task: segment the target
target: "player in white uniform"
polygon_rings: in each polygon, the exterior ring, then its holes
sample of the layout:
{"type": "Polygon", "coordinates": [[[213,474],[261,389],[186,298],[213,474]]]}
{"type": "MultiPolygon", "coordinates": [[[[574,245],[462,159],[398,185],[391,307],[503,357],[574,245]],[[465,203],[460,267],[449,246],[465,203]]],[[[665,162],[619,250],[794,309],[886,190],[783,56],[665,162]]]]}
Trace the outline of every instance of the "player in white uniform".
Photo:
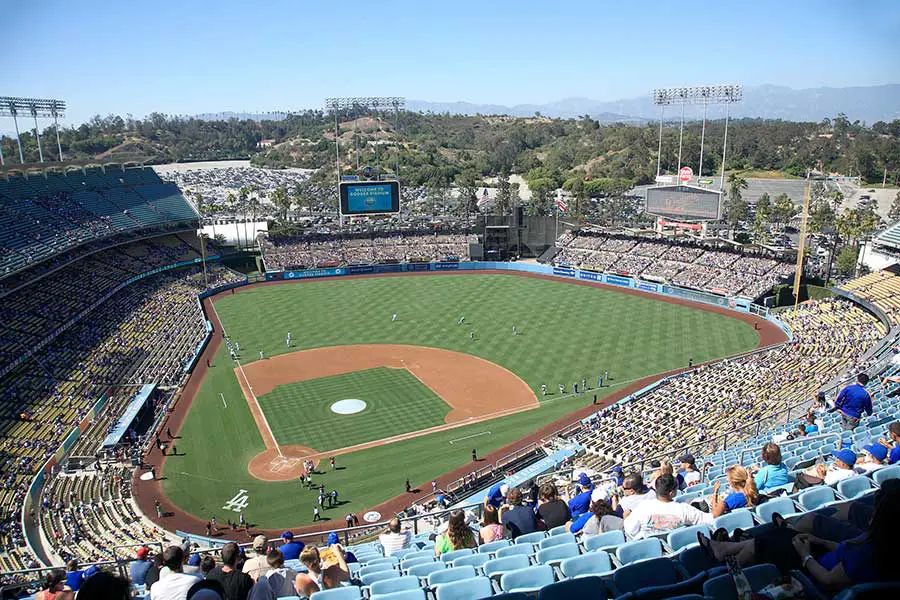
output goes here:
{"type": "Polygon", "coordinates": [[[392,314],[391,322],[395,322],[397,320],[398,316],[396,312],[392,314]]]}

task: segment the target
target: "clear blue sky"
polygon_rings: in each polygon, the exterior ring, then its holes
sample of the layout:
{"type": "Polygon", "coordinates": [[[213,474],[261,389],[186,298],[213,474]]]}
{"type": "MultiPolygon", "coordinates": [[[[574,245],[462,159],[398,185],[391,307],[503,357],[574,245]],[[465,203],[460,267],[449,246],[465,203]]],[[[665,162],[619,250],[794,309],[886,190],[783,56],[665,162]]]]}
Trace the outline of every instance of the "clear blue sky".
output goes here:
{"type": "Polygon", "coordinates": [[[575,96],[611,100],[645,95],[654,87],[732,82],[753,85],[768,83],[798,88],[896,83],[900,78],[900,0],[771,0],[702,2],[686,0],[502,1],[405,2],[307,1],[156,0],[146,1],[25,0],[4,3],[0,25],[4,54],[0,68],[0,94],[59,98],[69,102],[69,123],[80,123],[94,114],[194,114],[203,112],[287,110],[320,107],[326,96],[367,95],[404,95],[407,99],[507,104],[542,103],[575,96]]]}

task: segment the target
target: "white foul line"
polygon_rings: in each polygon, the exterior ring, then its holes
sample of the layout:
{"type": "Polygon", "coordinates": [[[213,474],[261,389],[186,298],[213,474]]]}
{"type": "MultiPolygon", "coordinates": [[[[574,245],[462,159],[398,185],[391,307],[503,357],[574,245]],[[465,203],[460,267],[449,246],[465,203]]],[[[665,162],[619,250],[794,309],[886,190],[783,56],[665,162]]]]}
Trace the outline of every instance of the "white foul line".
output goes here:
{"type": "Polygon", "coordinates": [[[223,393],[220,393],[220,395],[224,408],[228,409],[227,408],[227,404],[225,400],[224,395],[223,393]]]}
{"type": "Polygon", "coordinates": [[[449,444],[453,444],[456,442],[463,441],[471,438],[478,437],[484,435],[491,435],[491,431],[488,430],[459,438],[449,441],[449,444]]]}

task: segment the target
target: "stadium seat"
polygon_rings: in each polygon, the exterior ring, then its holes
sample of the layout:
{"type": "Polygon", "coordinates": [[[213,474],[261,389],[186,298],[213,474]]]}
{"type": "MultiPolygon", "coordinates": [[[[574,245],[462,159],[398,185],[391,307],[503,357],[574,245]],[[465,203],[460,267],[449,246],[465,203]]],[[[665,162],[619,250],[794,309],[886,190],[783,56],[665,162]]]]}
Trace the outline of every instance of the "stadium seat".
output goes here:
{"type": "Polygon", "coordinates": [[[362,596],[362,592],[360,588],[356,586],[346,586],[315,592],[310,596],[310,600],[359,600],[362,596]]]}
{"type": "Polygon", "coordinates": [[[854,499],[864,495],[875,491],[875,486],[872,480],[862,474],[858,476],[850,477],[837,483],[837,491],[839,495],[848,500],[854,499]]]}
{"type": "Polygon", "coordinates": [[[431,573],[427,578],[427,585],[431,588],[435,588],[439,586],[453,581],[457,581],[465,579],[469,579],[478,576],[474,566],[463,566],[459,567],[449,568],[431,573]]]}
{"type": "MultiPolygon", "coordinates": [[[[719,600],[737,600],[737,593],[732,576],[728,574],[713,577],[703,584],[703,594],[719,600]]],[[[779,571],[773,564],[762,564],[744,568],[743,571],[753,591],[757,592],[781,575],[779,571]]]]}
{"type": "Polygon", "coordinates": [[[468,566],[472,566],[476,568],[480,568],[491,559],[489,554],[473,554],[471,555],[463,556],[454,560],[450,564],[451,567],[468,566]]]}
{"type": "Polygon", "coordinates": [[[732,534],[735,529],[740,528],[745,530],[754,526],[752,512],[748,509],[738,509],[714,519],[713,529],[724,528],[728,531],[729,535],[732,534]]]}
{"type": "Polygon", "coordinates": [[[755,507],[755,511],[760,522],[765,523],[772,523],[772,514],[777,513],[784,517],[795,514],[797,510],[792,499],[788,497],[781,497],[772,499],[755,507]]]}
{"type": "Polygon", "coordinates": [[[598,550],[586,554],[563,560],[559,566],[561,572],[563,576],[570,579],[591,576],[597,576],[609,574],[613,569],[612,561],[608,553],[602,550],[598,550]]]}
{"type": "Polygon", "coordinates": [[[500,549],[505,547],[510,546],[511,542],[508,540],[500,540],[484,544],[478,547],[478,553],[496,553],[500,549]]]}
{"type": "Polygon", "coordinates": [[[404,557],[404,561],[425,557],[432,558],[430,559],[435,560],[434,549],[430,550],[422,550],[410,553],[404,557]]]}
{"type": "Polygon", "coordinates": [[[453,560],[461,557],[470,555],[474,553],[474,549],[468,548],[464,549],[456,550],[441,554],[440,559],[442,562],[447,563],[452,562],[453,560]]]}
{"type": "Polygon", "coordinates": [[[369,587],[369,591],[370,595],[385,594],[414,589],[421,589],[419,578],[412,576],[402,576],[397,578],[380,581],[372,583],[369,587]]]}
{"type": "Polygon", "coordinates": [[[551,537],[562,534],[568,532],[568,528],[564,525],[560,525],[549,530],[548,533],[551,537]]]}
{"type": "Polygon", "coordinates": [[[577,543],[576,538],[572,533],[563,533],[555,536],[548,537],[543,539],[538,542],[537,546],[540,551],[555,546],[564,544],[577,543]]]}
{"type": "Polygon", "coordinates": [[[663,555],[663,549],[661,541],[656,538],[649,538],[626,543],[617,547],[615,556],[621,565],[626,565],[636,561],[659,557],[663,555]]]}
{"type": "Polygon", "coordinates": [[[394,570],[393,565],[389,564],[368,564],[361,567],[356,575],[360,578],[372,573],[386,571],[394,570]]]}
{"type": "Polygon", "coordinates": [[[423,579],[427,578],[430,574],[440,570],[444,570],[447,566],[444,562],[433,562],[424,564],[416,565],[408,569],[407,574],[413,576],[423,579]]]}
{"type": "Polygon", "coordinates": [[[566,580],[541,587],[538,596],[538,600],[576,600],[580,599],[607,600],[611,595],[604,581],[598,577],[590,576],[577,579],[566,580]]]}
{"type": "Polygon", "coordinates": [[[503,574],[500,581],[501,589],[505,592],[534,592],[547,585],[555,582],[553,570],[549,565],[538,565],[526,568],[508,572],[503,574]]]}
{"type": "Polygon", "coordinates": [[[635,591],[639,589],[654,586],[666,586],[675,584],[682,580],[684,574],[680,567],[673,561],[667,558],[656,558],[626,565],[613,571],[613,582],[619,595],[635,591]]]}
{"type": "Polygon", "coordinates": [[[825,485],[821,485],[816,487],[806,490],[797,495],[796,500],[798,505],[805,510],[810,511],[823,507],[837,500],[834,489],[825,485]]]}
{"type": "Polygon", "coordinates": [[[426,594],[424,590],[420,588],[403,590],[391,593],[383,594],[374,594],[369,597],[369,600],[426,600],[426,594]]]}
{"type": "Polygon", "coordinates": [[[406,572],[412,567],[418,565],[432,563],[436,562],[436,559],[433,554],[431,556],[405,559],[401,561],[400,566],[401,571],[406,572]]]}
{"type": "Polygon", "coordinates": [[[533,545],[538,543],[546,537],[546,533],[541,531],[530,533],[529,534],[521,535],[514,540],[514,544],[531,544],[533,545]]]}
{"type": "Polygon", "coordinates": [[[900,478],[900,464],[892,465],[876,470],[872,476],[875,483],[881,486],[886,480],[900,478]]]}
{"type": "Polygon", "coordinates": [[[492,578],[498,578],[503,574],[510,571],[526,568],[530,565],[530,561],[527,556],[517,555],[498,558],[492,560],[485,563],[482,569],[485,575],[492,578]]]}
{"type": "Polygon", "coordinates": [[[603,533],[598,535],[589,537],[582,542],[586,552],[590,552],[599,549],[608,549],[625,543],[626,539],[623,531],[619,530],[615,530],[603,533]]]}
{"type": "Polygon", "coordinates": [[[705,525],[695,525],[697,526],[682,527],[671,531],[666,537],[666,542],[668,546],[673,552],[677,552],[686,547],[697,543],[697,533],[702,532],[708,535],[710,531],[709,527],[705,525]]]}
{"type": "Polygon", "coordinates": [[[370,573],[359,577],[360,580],[364,586],[368,586],[375,582],[402,577],[398,571],[392,569],[390,570],[370,573]]]}
{"type": "Polygon", "coordinates": [[[436,589],[435,596],[436,600],[471,600],[474,598],[485,598],[493,595],[493,588],[489,577],[475,577],[473,578],[451,582],[440,586],[436,589]]]}
{"type": "Polygon", "coordinates": [[[578,556],[580,552],[579,546],[574,543],[564,544],[540,550],[536,554],[536,562],[539,564],[548,564],[552,566],[557,566],[563,560],[578,556]]]}
{"type": "Polygon", "coordinates": [[[534,552],[533,546],[530,544],[523,544],[521,545],[516,545],[500,548],[496,553],[496,557],[499,558],[517,555],[521,555],[529,557],[533,556],[534,552]]]}
{"type": "Polygon", "coordinates": [[[702,491],[693,491],[695,492],[681,494],[675,497],[675,501],[681,503],[689,503],[696,499],[704,497],[702,491]]]}
{"type": "Polygon", "coordinates": [[[859,584],[851,587],[841,592],[834,597],[834,600],[880,600],[886,598],[895,598],[900,597],[900,583],[893,582],[883,582],[881,583],[873,583],[859,584]]]}
{"type": "Polygon", "coordinates": [[[513,592],[509,593],[502,593],[498,594],[488,597],[483,598],[480,600],[534,600],[533,594],[529,594],[518,592],[513,592]]]}

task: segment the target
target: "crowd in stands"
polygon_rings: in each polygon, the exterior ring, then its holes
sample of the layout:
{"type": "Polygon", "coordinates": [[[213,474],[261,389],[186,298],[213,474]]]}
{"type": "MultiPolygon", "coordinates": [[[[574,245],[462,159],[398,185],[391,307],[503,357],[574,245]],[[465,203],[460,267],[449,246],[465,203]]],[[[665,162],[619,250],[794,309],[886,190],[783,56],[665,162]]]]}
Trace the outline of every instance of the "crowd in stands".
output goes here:
{"type": "Polygon", "coordinates": [[[900,266],[895,265],[886,269],[877,271],[871,273],[850,281],[841,287],[860,298],[871,302],[885,313],[894,326],[900,325],[900,266]]]}
{"type": "Polygon", "coordinates": [[[422,233],[397,234],[381,237],[369,237],[310,236],[266,241],[262,247],[267,270],[284,270],[356,264],[393,263],[411,261],[451,260],[465,260],[469,253],[469,244],[478,241],[475,236],[452,233],[422,233]]]}
{"type": "Polygon", "coordinates": [[[569,231],[565,232],[556,243],[561,248],[553,260],[554,264],[574,265],[583,268],[669,282],[681,286],[755,298],[793,273],[793,265],[762,256],[740,254],[728,248],[705,246],[699,244],[619,235],[611,235],[585,230],[576,235],[569,231]]]}
{"type": "Polygon", "coordinates": [[[198,217],[174,185],[163,183],[152,169],[87,169],[63,173],[51,173],[30,176],[16,175],[0,179],[0,275],[6,276],[44,260],[56,257],[78,246],[122,234],[187,226],[198,217]]]}

